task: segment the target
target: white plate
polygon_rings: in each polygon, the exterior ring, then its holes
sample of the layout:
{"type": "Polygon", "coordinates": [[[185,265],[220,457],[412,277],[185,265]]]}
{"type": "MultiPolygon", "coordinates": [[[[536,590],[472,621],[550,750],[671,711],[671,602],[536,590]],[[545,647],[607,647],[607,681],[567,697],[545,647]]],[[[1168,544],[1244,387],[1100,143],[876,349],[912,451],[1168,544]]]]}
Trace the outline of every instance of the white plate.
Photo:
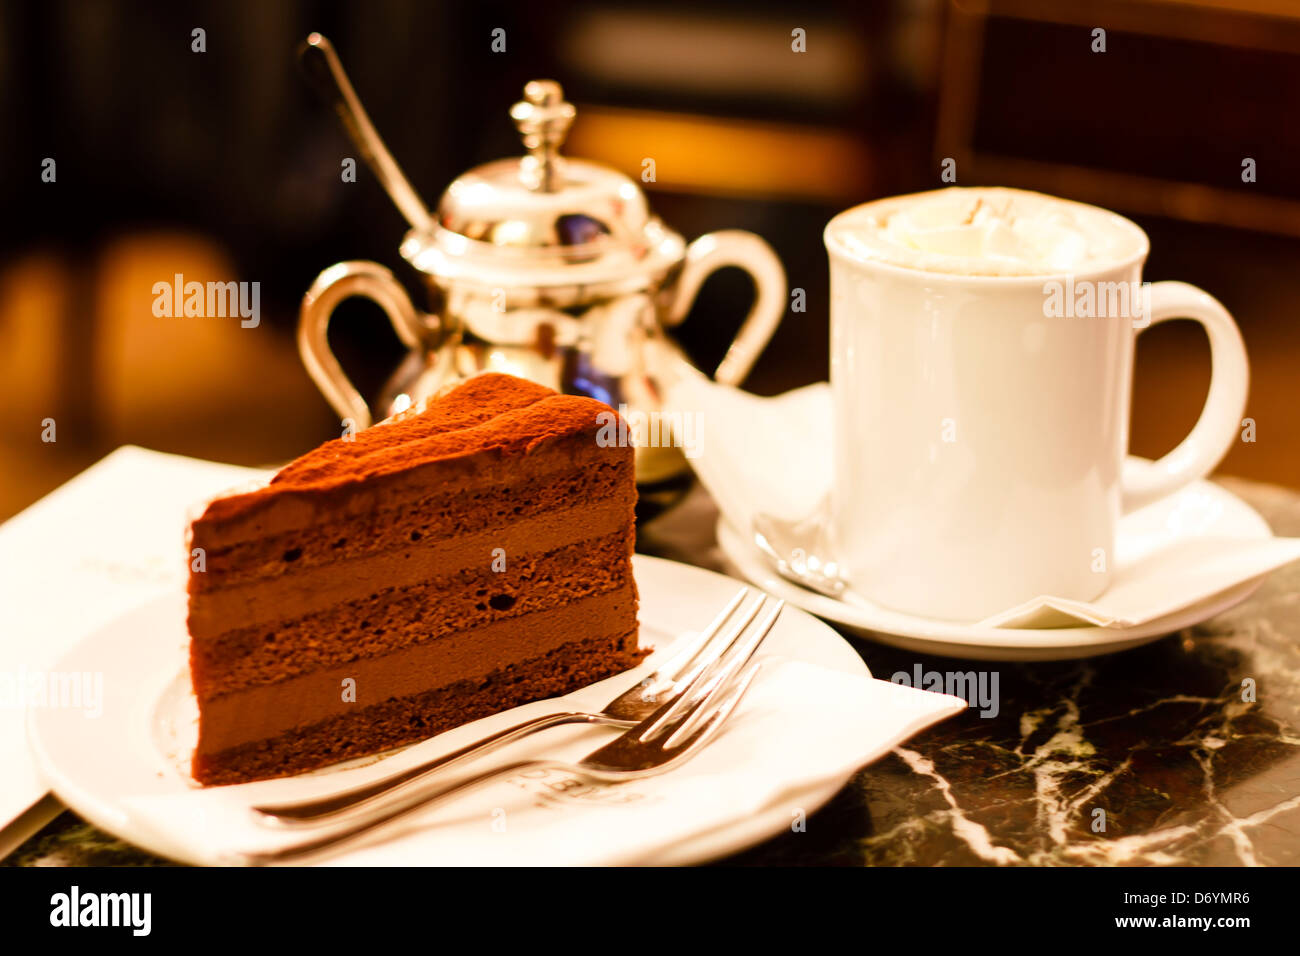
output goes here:
{"type": "MultiPolygon", "coordinates": [[[[57,665],[57,672],[103,674],[102,715],[92,720],[76,708],[33,709],[29,716],[29,736],[38,764],[57,797],[90,822],[156,854],[185,862],[205,862],[197,850],[180,839],[163,837],[132,807],[135,800],[196,791],[185,767],[195,731],[194,701],[188,690],[184,595],[177,594],[136,609],[82,642],[57,665]]],[[[720,574],[637,554],[633,566],[639,590],[642,642],[661,647],[703,625],[733,596],[739,584],[720,574]]],[[[665,845],[652,862],[666,864],[697,862],[736,852],[790,827],[789,809],[775,806],[704,834],[694,834],[689,819],[683,819],[682,839],[665,845]]],[[[763,650],[854,675],[871,676],[857,653],[834,631],[815,618],[791,608],[783,614],[763,650]]],[[[809,814],[831,798],[857,770],[849,767],[841,776],[820,782],[799,793],[801,805],[809,814]]],[[[510,710],[448,732],[469,741],[516,722],[520,716],[510,710]]],[[[625,673],[578,692],[602,704],[631,682],[625,673]]],[[[434,862],[413,851],[402,854],[410,840],[390,840],[386,862],[415,865],[434,862]]],[[[808,722],[807,734],[825,732],[814,708],[791,707],[789,720],[808,722]]],[[[755,782],[738,773],[718,779],[718,785],[745,790],[755,782]]],[[[250,786],[265,786],[300,781],[302,777],[250,786]]],[[[728,741],[725,733],[710,746],[720,748],[728,741]]],[[[586,734],[593,728],[569,728],[586,734]]]]}
{"type": "MultiPolygon", "coordinates": [[[[742,576],[775,596],[868,638],[912,651],[978,660],[1031,661],[1076,659],[1127,650],[1212,618],[1245,600],[1263,583],[1264,576],[1241,582],[1199,603],[1169,615],[1131,627],[1008,628],[970,625],[926,618],[881,608],[857,596],[852,603],[810,592],[778,576],[752,542],[738,534],[724,519],[718,520],[717,537],[722,551],[742,576]]],[[[1246,503],[1213,482],[1199,481],[1187,488],[1188,500],[1195,500],[1208,522],[1200,534],[1242,538],[1269,538],[1272,534],[1266,522],[1246,503]]]]}

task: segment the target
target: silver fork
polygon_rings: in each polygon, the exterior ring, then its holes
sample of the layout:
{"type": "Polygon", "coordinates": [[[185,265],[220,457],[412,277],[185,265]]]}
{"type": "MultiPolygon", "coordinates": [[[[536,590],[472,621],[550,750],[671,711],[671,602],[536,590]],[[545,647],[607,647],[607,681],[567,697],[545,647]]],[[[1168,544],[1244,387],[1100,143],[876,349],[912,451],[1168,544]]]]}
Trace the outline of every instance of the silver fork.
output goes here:
{"type": "Polygon", "coordinates": [[[737,644],[766,603],[772,599],[760,592],[759,599],[733,620],[738,608],[753,591],[743,587],[705,630],[690,640],[657,670],[613,699],[599,712],[565,712],[543,715],[500,731],[453,752],[361,786],[322,797],[289,803],[253,806],[257,821],[277,827],[313,826],[381,798],[406,785],[457,764],[477,758],[537,732],[564,724],[591,723],[628,729],[653,714],[660,707],[679,698],[687,686],[711,664],[738,649],[748,661],[778,616],[785,602],[777,602],[768,610],[766,627],[760,627],[758,640],[737,644]]]}
{"type": "MultiPolygon", "coordinates": [[[[694,756],[709,742],[736,708],[760,668],[762,662],[733,660],[714,662],[681,695],[657,708],[650,716],[575,763],[541,759],[519,761],[492,768],[459,781],[400,795],[386,806],[363,808],[355,820],[331,828],[327,834],[279,849],[239,854],[225,862],[258,865],[281,863],[304,864],[330,854],[411,813],[495,779],[530,769],[556,769],[603,782],[618,783],[666,772],[694,756]]],[[[775,617],[765,625],[770,630],[775,617]]]]}

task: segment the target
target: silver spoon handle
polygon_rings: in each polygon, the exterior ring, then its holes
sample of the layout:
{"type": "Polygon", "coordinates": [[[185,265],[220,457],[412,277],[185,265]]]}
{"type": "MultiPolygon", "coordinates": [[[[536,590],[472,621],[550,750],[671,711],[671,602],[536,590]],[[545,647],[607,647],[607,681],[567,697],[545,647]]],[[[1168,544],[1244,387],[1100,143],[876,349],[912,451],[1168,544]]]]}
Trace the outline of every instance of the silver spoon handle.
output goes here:
{"type": "Polygon", "coordinates": [[[299,60],[320,94],[334,109],[351,140],[410,225],[419,231],[429,231],[434,223],[430,213],[385,146],[356,95],[331,42],[321,34],[314,32],[299,47],[299,60]]]}
{"type": "Polygon", "coordinates": [[[348,822],[314,839],[269,851],[236,855],[227,862],[254,865],[267,865],[277,863],[292,863],[303,864],[353,842],[374,830],[402,817],[458,794],[522,770],[565,765],[545,760],[524,760],[488,769],[432,791],[417,791],[378,807],[363,808],[348,822]]]}

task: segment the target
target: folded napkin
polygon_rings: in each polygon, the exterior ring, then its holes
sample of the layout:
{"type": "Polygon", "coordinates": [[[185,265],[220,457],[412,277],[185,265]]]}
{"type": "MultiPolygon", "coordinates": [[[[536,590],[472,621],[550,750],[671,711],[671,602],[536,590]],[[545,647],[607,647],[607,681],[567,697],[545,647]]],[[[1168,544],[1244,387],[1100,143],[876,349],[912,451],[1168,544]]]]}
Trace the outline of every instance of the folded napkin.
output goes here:
{"type": "MultiPolygon", "coordinates": [[[[672,863],[686,858],[682,851],[697,840],[723,838],[718,851],[728,849],[721,831],[768,813],[796,827],[812,810],[818,788],[835,783],[929,725],[967,708],[965,700],[770,655],[737,712],[716,739],[685,764],[664,774],[618,785],[598,785],[561,771],[534,772],[496,781],[396,823],[369,842],[326,860],[331,865],[597,865],[672,863]]],[[[256,803],[300,799],[357,785],[452,750],[485,734],[479,721],[360,769],[202,790],[177,785],[169,792],[124,799],[131,816],[177,856],[195,862],[224,863],[234,851],[267,850],[304,837],[257,825],[248,809],[256,803]]],[[[474,764],[476,770],[504,761],[538,758],[576,760],[611,738],[612,730],[586,726],[548,730],[474,764]]],[[[519,720],[561,708],[589,709],[604,704],[586,688],[560,701],[541,702],[518,709],[519,720]]]]}
{"type": "MultiPolygon", "coordinates": [[[[658,352],[656,372],[665,384],[665,406],[673,412],[692,413],[696,419],[696,451],[690,462],[731,526],[746,536],[757,513],[796,521],[818,513],[831,487],[832,397],[825,382],[766,399],[715,382],[677,357],[658,352]]],[[[1146,623],[1202,602],[1300,558],[1300,539],[1268,537],[1239,538],[1214,534],[1215,503],[1205,501],[1204,486],[1193,485],[1123,517],[1119,523],[1112,583],[1103,595],[1087,603],[1044,594],[981,621],[980,626],[1031,628],[1091,625],[1121,629],[1146,623]]],[[[872,604],[851,589],[843,599],[865,607],[872,604]]],[[[1148,468],[1146,461],[1129,458],[1125,469],[1148,468]]]]}
{"type": "Polygon", "coordinates": [[[47,669],[80,640],[128,610],[162,594],[184,588],[187,565],[184,534],[187,513],[195,502],[264,474],[260,471],[174,456],[125,445],[0,527],[0,779],[0,829],[41,799],[48,792],[27,750],[24,702],[15,699],[18,685],[47,669]]]}

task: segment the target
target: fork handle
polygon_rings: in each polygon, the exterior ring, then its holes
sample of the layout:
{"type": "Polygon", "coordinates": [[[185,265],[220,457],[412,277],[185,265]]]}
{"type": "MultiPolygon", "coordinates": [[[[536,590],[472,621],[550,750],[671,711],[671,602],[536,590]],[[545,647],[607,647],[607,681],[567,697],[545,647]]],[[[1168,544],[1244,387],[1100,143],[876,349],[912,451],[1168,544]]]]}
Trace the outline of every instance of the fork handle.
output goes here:
{"type": "Polygon", "coordinates": [[[408,814],[495,779],[529,769],[549,768],[556,765],[555,761],[527,760],[494,767],[434,790],[421,788],[380,805],[360,808],[348,822],[338,825],[322,836],[275,850],[242,854],[225,862],[264,865],[283,863],[303,865],[318,857],[328,856],[339,847],[356,841],[370,832],[408,814]]]}
{"type": "Polygon", "coordinates": [[[613,719],[605,715],[579,712],[564,712],[545,715],[514,725],[450,753],[355,788],[323,797],[299,802],[253,807],[260,823],[282,827],[293,827],[324,822],[338,817],[402,786],[453,765],[484,755],[539,731],[561,725],[577,723],[597,723],[625,728],[633,726],[634,722],[613,719]]]}

